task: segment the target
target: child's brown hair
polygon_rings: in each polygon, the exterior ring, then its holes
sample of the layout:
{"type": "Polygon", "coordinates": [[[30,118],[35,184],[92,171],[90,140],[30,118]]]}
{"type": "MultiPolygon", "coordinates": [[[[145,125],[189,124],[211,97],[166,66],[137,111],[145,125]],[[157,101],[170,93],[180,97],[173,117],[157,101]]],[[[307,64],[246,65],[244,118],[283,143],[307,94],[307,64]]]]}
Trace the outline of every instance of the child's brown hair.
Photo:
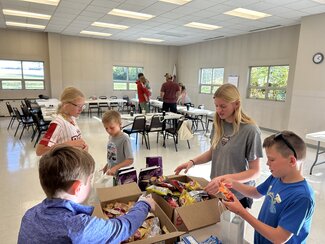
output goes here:
{"type": "Polygon", "coordinates": [[[106,111],[102,117],[102,122],[103,124],[108,123],[114,122],[120,124],[122,124],[121,116],[120,113],[114,110],[110,110],[106,111]]]}
{"type": "Polygon", "coordinates": [[[275,145],[275,148],[282,156],[287,157],[291,154],[296,154],[295,156],[297,160],[304,160],[306,156],[306,145],[304,141],[297,135],[294,132],[290,131],[283,131],[276,134],[270,136],[265,139],[263,143],[263,148],[269,148],[275,145]]]}
{"type": "Polygon", "coordinates": [[[41,185],[48,198],[53,198],[58,191],[67,191],[72,185],[76,180],[80,180],[84,183],[87,183],[87,178],[94,172],[95,166],[95,162],[91,155],[84,150],[79,149],[75,147],[64,145],[58,145],[52,147],[49,151],[42,156],[39,162],[39,177],[41,185]]]}

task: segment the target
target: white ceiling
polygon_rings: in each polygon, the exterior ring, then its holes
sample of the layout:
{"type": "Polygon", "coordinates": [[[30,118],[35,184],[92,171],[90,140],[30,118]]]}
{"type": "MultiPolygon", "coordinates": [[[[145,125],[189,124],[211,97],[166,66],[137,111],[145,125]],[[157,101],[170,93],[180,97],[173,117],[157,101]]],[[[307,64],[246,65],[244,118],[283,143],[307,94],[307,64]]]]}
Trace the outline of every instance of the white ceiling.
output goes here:
{"type": "Polygon", "coordinates": [[[211,39],[234,36],[251,32],[253,30],[275,26],[288,26],[300,23],[301,17],[325,12],[325,4],[321,4],[311,0],[194,0],[187,4],[181,6],[155,0],[61,0],[58,6],[54,6],[25,2],[17,0],[0,0],[0,28],[4,28],[13,29],[18,27],[12,27],[6,26],[5,22],[10,21],[46,25],[45,32],[53,32],[66,35],[83,36],[80,31],[84,30],[111,33],[113,36],[103,38],[111,40],[116,40],[138,42],[137,39],[141,37],[163,39],[164,41],[158,45],[183,45],[205,41],[211,39]],[[259,20],[249,20],[222,14],[225,12],[239,7],[259,11],[273,15],[259,20]],[[157,16],[146,21],[114,16],[106,14],[114,8],[136,11],[157,16]],[[52,15],[51,20],[43,20],[3,15],[2,9],[11,9],[52,15]],[[211,31],[207,30],[201,30],[183,26],[190,22],[199,22],[221,26],[224,28],[211,31]],[[90,25],[95,21],[126,25],[131,27],[126,30],[120,30],[96,27],[90,25]]]}

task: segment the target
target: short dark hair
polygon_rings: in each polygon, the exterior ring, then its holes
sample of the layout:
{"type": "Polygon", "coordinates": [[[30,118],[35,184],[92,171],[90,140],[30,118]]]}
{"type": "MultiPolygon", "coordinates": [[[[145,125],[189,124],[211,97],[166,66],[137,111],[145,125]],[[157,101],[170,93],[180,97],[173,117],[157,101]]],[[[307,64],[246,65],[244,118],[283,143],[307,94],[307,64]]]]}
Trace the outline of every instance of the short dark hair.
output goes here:
{"type": "Polygon", "coordinates": [[[138,78],[142,77],[143,76],[145,75],[142,73],[138,73],[138,78]]]}
{"type": "Polygon", "coordinates": [[[95,166],[95,162],[91,155],[87,151],[74,147],[66,145],[60,145],[54,146],[46,153],[42,156],[39,162],[39,177],[41,186],[48,198],[53,198],[57,192],[61,190],[66,191],[69,189],[76,180],[80,180],[85,183],[86,183],[89,176],[94,172],[95,166]]]}
{"type": "Polygon", "coordinates": [[[296,153],[297,157],[297,160],[301,160],[305,159],[306,155],[306,145],[302,138],[301,138],[293,132],[291,131],[283,131],[276,134],[274,134],[266,138],[265,139],[263,143],[263,148],[269,148],[275,145],[275,148],[282,156],[287,157],[291,154],[292,154],[296,153]]]}

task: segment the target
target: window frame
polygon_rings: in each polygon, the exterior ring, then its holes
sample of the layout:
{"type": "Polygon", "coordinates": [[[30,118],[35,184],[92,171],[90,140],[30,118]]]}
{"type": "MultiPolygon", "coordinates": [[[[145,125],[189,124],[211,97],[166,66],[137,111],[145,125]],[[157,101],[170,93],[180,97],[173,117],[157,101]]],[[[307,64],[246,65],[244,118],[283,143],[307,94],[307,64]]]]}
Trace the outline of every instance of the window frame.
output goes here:
{"type": "Polygon", "coordinates": [[[112,69],[113,91],[137,91],[137,87],[135,85],[135,89],[130,89],[130,85],[135,83],[137,79],[137,75],[144,72],[144,68],[143,66],[119,65],[113,65],[112,69]],[[114,67],[120,67],[127,68],[126,80],[115,80],[114,77],[114,67]],[[129,80],[129,68],[136,68],[137,70],[136,80],[129,80]],[[115,89],[115,84],[126,84],[126,89],[115,89]],[[138,72],[140,68],[141,70],[142,71],[138,72]]]}
{"type": "Polygon", "coordinates": [[[225,68],[223,67],[203,67],[199,69],[199,94],[203,94],[208,95],[212,94],[213,95],[218,88],[223,84],[224,84],[225,76],[225,68]],[[210,68],[212,72],[211,83],[212,84],[206,84],[202,83],[202,78],[203,70],[209,70],[210,68]],[[215,72],[213,71],[216,69],[221,69],[223,70],[223,74],[222,83],[220,84],[213,84],[214,76],[215,72]],[[202,87],[210,87],[210,91],[209,93],[205,92],[202,92],[202,87]]]}
{"type": "Polygon", "coordinates": [[[12,91],[19,91],[26,90],[33,91],[31,90],[38,91],[44,91],[45,89],[45,63],[44,61],[30,60],[18,60],[4,59],[0,59],[0,61],[13,61],[20,62],[21,76],[20,78],[9,78],[3,77],[5,78],[0,78],[0,90],[7,91],[11,90],[12,91]],[[43,65],[43,79],[28,78],[24,78],[24,62],[35,62],[42,63],[43,65]],[[13,89],[9,89],[3,88],[3,80],[4,82],[13,81],[19,81],[21,84],[21,88],[13,89]],[[26,88],[26,81],[28,84],[28,81],[38,81],[43,82],[43,88],[41,89],[34,89],[26,88]]]}
{"type": "Polygon", "coordinates": [[[288,64],[282,64],[278,65],[263,65],[253,66],[249,66],[248,82],[247,93],[247,99],[261,100],[266,101],[285,102],[286,102],[287,96],[288,81],[289,79],[290,65],[288,64]],[[271,67],[281,67],[279,66],[284,66],[288,67],[288,76],[286,82],[286,86],[281,87],[277,86],[272,86],[270,80],[270,75],[271,67]],[[265,86],[252,86],[251,83],[251,72],[252,68],[263,68],[261,67],[266,67],[268,68],[267,77],[267,82],[266,80],[265,86]],[[268,93],[273,90],[274,91],[283,91],[285,92],[285,96],[284,100],[275,99],[269,98],[268,93]],[[251,95],[251,89],[257,89],[264,90],[265,92],[265,97],[263,98],[253,97],[249,96],[251,95]]]}

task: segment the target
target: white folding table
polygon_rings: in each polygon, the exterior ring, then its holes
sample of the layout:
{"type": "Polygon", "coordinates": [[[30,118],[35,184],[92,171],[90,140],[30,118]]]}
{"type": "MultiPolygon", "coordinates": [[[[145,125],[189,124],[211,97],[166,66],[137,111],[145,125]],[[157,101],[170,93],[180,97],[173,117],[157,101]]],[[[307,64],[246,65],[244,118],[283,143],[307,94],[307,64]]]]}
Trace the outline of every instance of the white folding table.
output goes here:
{"type": "Polygon", "coordinates": [[[325,142],[325,131],[320,131],[322,132],[311,133],[306,135],[306,138],[312,140],[317,141],[317,147],[315,160],[312,165],[310,169],[310,174],[311,176],[314,167],[318,165],[324,164],[325,162],[325,161],[318,162],[318,158],[321,154],[325,153],[325,151],[321,151],[320,146],[321,142],[325,142]]]}

